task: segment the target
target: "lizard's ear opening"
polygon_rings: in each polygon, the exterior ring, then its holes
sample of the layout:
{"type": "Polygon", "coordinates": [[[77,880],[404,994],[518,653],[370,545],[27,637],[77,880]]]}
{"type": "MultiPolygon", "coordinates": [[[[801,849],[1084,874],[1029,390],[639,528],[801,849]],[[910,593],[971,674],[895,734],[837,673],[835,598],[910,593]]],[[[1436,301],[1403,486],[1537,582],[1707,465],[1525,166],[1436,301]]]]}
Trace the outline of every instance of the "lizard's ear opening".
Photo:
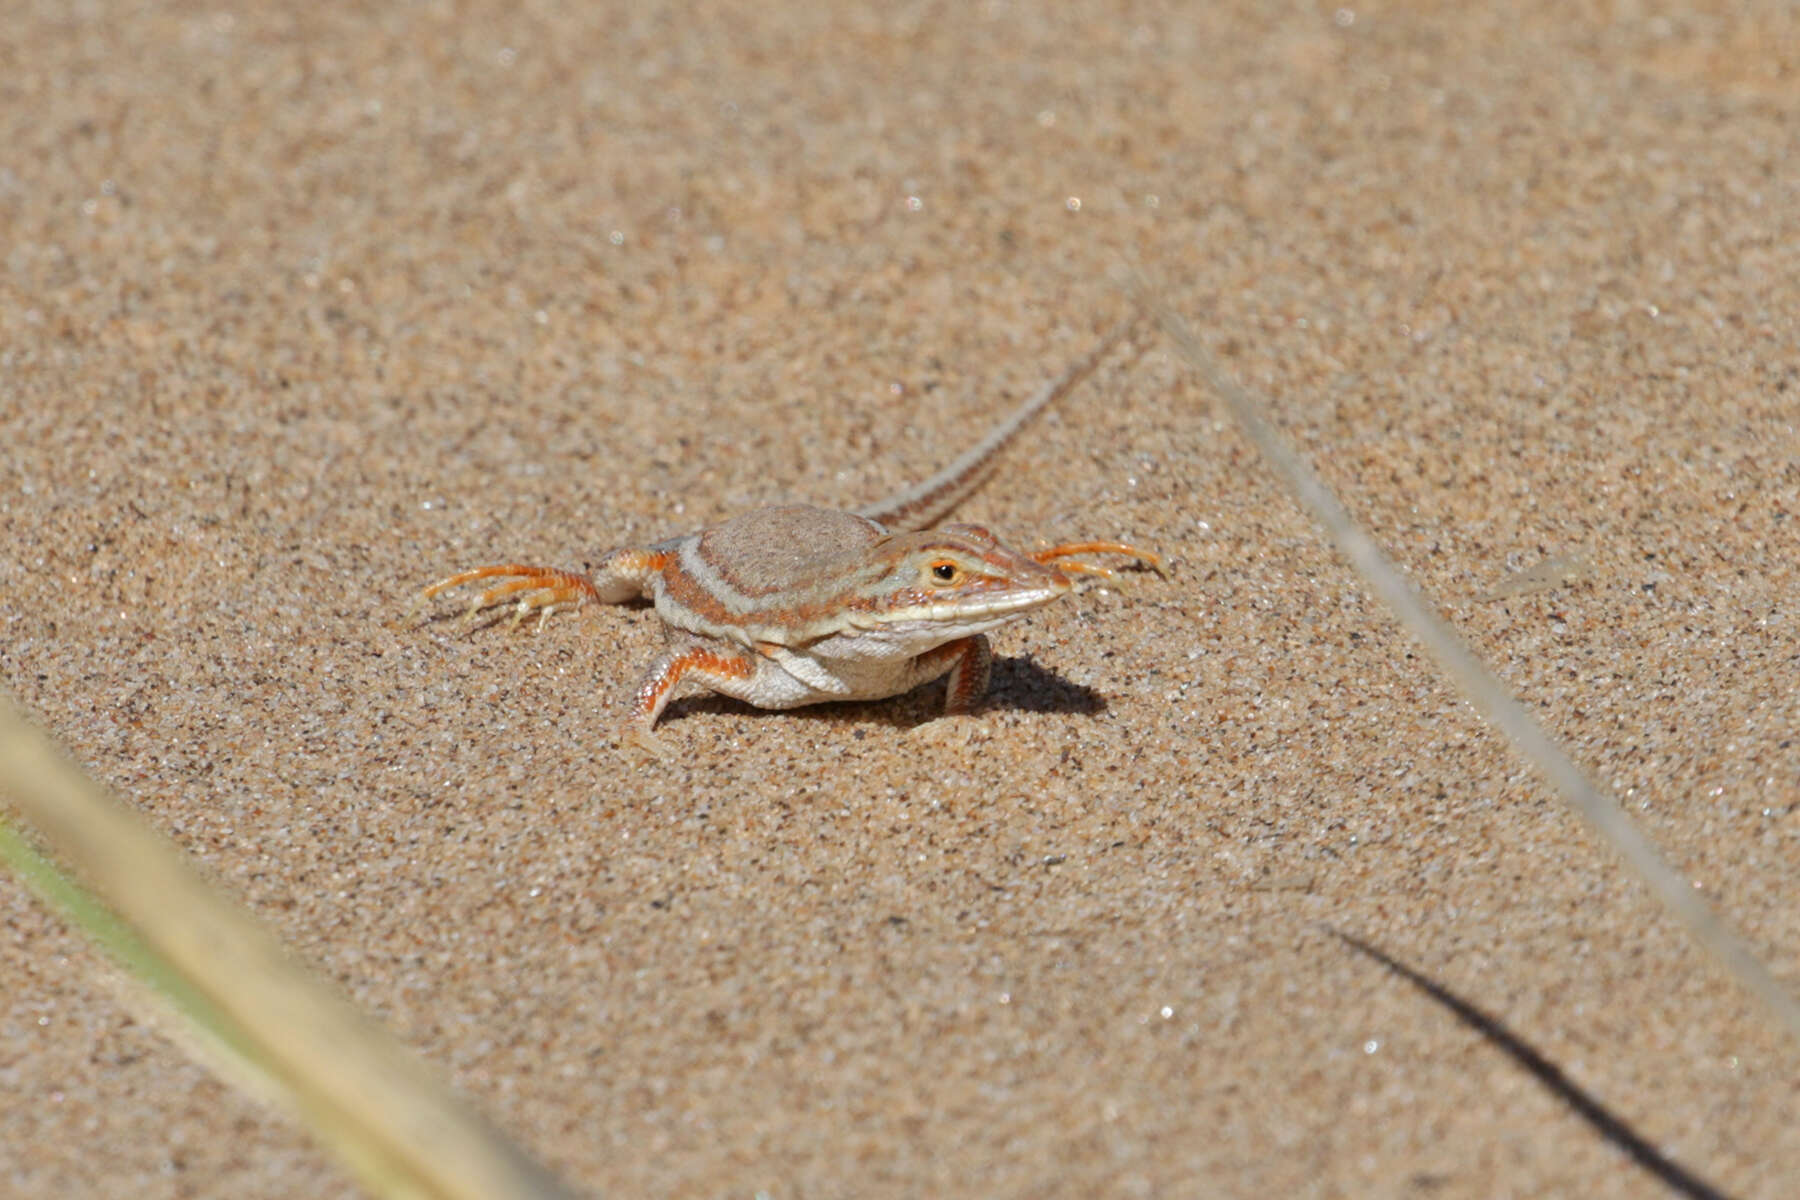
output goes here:
{"type": "Polygon", "coordinates": [[[964,568],[953,560],[948,558],[939,558],[929,561],[924,572],[925,578],[934,587],[950,587],[961,583],[966,576],[964,568]]]}

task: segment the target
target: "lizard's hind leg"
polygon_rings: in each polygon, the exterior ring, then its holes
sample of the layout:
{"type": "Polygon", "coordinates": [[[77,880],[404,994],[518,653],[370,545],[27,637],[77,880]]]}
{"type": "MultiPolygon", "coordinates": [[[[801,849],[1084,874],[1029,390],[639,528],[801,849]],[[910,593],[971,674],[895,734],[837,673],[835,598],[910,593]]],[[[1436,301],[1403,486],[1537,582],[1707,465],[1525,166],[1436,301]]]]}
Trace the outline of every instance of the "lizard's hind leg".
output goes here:
{"type": "Polygon", "coordinates": [[[505,581],[480,591],[470,602],[464,619],[472,621],[483,613],[505,605],[513,607],[515,623],[534,610],[540,613],[540,622],[559,608],[573,608],[588,600],[598,600],[597,588],[585,576],[560,569],[519,564],[499,564],[461,572],[425,587],[415,602],[414,611],[441,592],[484,579],[500,579],[505,581]]]}
{"type": "Polygon", "coordinates": [[[747,653],[736,647],[708,641],[684,640],[672,645],[651,664],[635,696],[624,739],[653,755],[662,756],[667,752],[653,731],[656,722],[683,682],[692,681],[727,695],[741,696],[743,685],[755,674],[755,664],[747,653]]]}
{"type": "Polygon", "coordinates": [[[619,603],[644,595],[651,579],[668,562],[668,555],[662,551],[625,549],[609,552],[590,575],[564,569],[515,563],[491,565],[457,573],[423,588],[408,615],[413,615],[435,596],[450,589],[491,578],[502,581],[481,591],[471,600],[465,615],[471,622],[486,612],[504,607],[513,609],[515,624],[535,610],[543,622],[555,611],[578,608],[588,603],[619,603]]]}

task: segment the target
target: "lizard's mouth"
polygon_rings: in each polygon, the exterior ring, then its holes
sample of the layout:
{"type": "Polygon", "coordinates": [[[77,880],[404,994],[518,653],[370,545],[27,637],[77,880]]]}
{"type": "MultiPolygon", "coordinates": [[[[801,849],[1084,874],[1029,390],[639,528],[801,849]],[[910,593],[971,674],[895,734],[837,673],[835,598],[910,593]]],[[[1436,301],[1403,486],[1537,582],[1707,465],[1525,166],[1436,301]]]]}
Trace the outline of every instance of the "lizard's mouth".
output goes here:
{"type": "Polygon", "coordinates": [[[951,598],[925,601],[890,611],[879,621],[879,627],[905,632],[950,631],[956,636],[983,631],[1054,601],[1072,589],[1072,582],[1059,575],[1038,586],[1004,588],[985,593],[967,593],[951,598]]]}

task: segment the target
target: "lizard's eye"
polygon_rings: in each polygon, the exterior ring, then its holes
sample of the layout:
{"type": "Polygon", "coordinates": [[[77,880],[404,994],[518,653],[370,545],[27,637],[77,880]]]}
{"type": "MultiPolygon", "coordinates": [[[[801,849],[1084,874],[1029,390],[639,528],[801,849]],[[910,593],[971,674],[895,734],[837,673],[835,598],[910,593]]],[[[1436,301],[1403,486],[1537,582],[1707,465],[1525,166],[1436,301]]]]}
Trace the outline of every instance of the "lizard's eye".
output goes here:
{"type": "Polygon", "coordinates": [[[933,583],[940,586],[948,586],[960,582],[964,574],[963,569],[953,561],[945,558],[932,561],[928,569],[930,578],[933,583]]]}

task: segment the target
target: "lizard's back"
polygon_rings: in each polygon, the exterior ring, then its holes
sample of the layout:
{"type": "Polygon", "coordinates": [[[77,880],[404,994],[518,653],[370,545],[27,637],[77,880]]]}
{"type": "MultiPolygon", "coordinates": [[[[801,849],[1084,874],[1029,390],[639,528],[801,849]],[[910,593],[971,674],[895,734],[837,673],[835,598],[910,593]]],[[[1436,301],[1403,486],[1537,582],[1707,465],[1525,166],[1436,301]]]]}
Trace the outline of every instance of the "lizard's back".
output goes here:
{"type": "Polygon", "coordinates": [[[818,591],[835,592],[844,585],[840,568],[865,557],[869,548],[888,535],[886,529],[874,520],[851,513],[805,505],[785,505],[754,510],[671,543],[674,561],[653,584],[658,609],[667,622],[692,631],[730,637],[740,641],[765,640],[788,642],[788,635],[815,636],[807,610],[821,601],[818,591]]]}
{"type": "Polygon", "coordinates": [[[874,520],[847,512],[799,504],[756,509],[702,531],[694,544],[694,554],[701,564],[720,575],[736,592],[749,598],[792,592],[818,580],[822,566],[860,553],[887,534],[884,528],[874,520]]]}

